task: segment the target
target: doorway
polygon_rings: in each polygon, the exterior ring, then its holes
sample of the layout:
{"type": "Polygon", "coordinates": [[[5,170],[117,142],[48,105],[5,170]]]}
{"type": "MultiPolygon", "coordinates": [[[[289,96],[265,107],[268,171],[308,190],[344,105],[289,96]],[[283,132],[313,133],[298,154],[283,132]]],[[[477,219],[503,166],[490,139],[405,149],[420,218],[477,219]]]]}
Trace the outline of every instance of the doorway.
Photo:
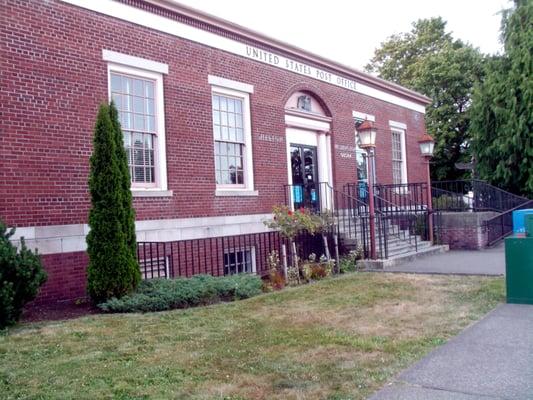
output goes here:
{"type": "Polygon", "coordinates": [[[290,153],[292,184],[291,188],[293,205],[294,209],[304,207],[318,212],[320,208],[317,155],[317,147],[308,145],[290,143],[290,153]]]}

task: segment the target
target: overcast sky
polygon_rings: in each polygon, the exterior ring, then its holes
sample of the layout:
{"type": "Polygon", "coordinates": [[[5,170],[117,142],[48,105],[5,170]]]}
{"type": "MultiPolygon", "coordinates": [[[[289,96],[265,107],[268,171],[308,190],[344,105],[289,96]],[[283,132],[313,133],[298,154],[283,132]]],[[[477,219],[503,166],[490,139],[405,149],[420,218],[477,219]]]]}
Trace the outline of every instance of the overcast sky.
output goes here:
{"type": "Polygon", "coordinates": [[[448,30],[453,32],[454,36],[470,43],[485,53],[496,53],[502,49],[499,42],[500,12],[503,8],[507,8],[512,4],[507,0],[332,0],[268,0],[264,1],[244,0],[177,0],[179,2],[273,37],[344,64],[360,69],[370,60],[376,47],[389,36],[395,33],[405,32],[411,30],[411,23],[417,19],[440,16],[448,22],[448,30]]]}

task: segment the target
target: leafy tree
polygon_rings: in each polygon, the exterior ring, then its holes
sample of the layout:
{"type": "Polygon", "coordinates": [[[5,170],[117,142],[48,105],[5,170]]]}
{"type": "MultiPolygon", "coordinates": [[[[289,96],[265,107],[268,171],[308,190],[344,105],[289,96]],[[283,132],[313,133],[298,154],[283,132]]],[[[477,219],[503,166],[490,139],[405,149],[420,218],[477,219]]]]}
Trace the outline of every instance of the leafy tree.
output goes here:
{"type": "Polygon", "coordinates": [[[15,229],[8,230],[5,224],[0,221],[0,329],[16,323],[20,317],[24,305],[35,298],[38,292],[39,287],[46,281],[47,277],[38,254],[33,252],[26,247],[22,238],[19,251],[10,241],[10,237],[14,234],[15,229]]]}
{"type": "Polygon", "coordinates": [[[89,213],[89,221],[90,231],[87,237],[89,259],[88,274],[88,291],[93,301],[97,303],[113,297],[121,297],[134,289],[139,281],[139,271],[135,271],[136,265],[125,231],[125,219],[122,168],[119,164],[125,160],[120,160],[117,154],[117,123],[111,120],[112,112],[107,104],[101,104],[99,110],[94,130],[93,151],[90,161],[91,170],[89,180],[89,186],[92,207],[89,213]]]}
{"type": "Polygon", "coordinates": [[[486,78],[476,87],[473,100],[471,131],[473,138],[473,148],[476,159],[479,176],[509,191],[526,195],[533,196],[533,80],[532,76],[533,62],[533,2],[529,0],[515,0],[514,8],[504,11],[502,21],[502,39],[504,46],[504,55],[491,58],[487,65],[486,78]]]}
{"type": "Polygon", "coordinates": [[[374,56],[366,68],[370,72],[378,73],[380,77],[397,83],[422,93],[431,98],[433,103],[426,109],[426,123],[428,131],[434,136],[436,143],[431,172],[433,179],[458,179],[464,176],[464,171],[459,170],[454,166],[458,162],[470,161],[468,128],[469,124],[469,109],[473,87],[483,74],[483,58],[478,50],[458,40],[454,40],[450,33],[446,32],[446,23],[441,17],[419,20],[413,23],[413,28],[410,32],[392,36],[377,49],[374,56]]]}

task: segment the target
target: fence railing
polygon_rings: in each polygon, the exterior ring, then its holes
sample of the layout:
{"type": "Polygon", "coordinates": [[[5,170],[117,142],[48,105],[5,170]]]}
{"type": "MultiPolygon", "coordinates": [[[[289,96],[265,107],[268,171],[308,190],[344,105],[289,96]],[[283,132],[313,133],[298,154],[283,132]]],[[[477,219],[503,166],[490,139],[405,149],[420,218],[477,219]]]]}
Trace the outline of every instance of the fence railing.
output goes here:
{"type": "MultiPolygon", "coordinates": [[[[349,247],[362,247],[365,258],[370,256],[370,218],[368,204],[355,196],[333,189],[328,183],[323,182],[311,185],[285,185],[285,197],[287,206],[296,208],[305,207],[316,213],[330,213],[333,218],[335,226],[335,232],[341,240],[340,247],[341,254],[349,251],[349,247]]],[[[387,231],[385,227],[385,220],[377,213],[374,220],[375,225],[377,258],[387,258],[387,231]]]]}
{"type": "MultiPolygon", "coordinates": [[[[413,184],[391,185],[374,185],[374,195],[375,213],[385,220],[387,228],[387,235],[388,239],[396,238],[400,241],[410,245],[405,247],[403,252],[418,251],[419,240],[429,240],[429,228],[430,230],[429,218],[433,218],[427,207],[427,184],[423,183],[411,183],[413,184]]],[[[354,184],[350,183],[345,186],[345,190],[360,197],[367,198],[370,196],[367,185],[354,184]]]]}
{"type": "MultiPolygon", "coordinates": [[[[426,209],[428,203],[427,198],[428,194],[427,187],[427,183],[420,183],[396,184],[374,184],[375,206],[377,209],[382,210],[392,206],[394,209],[407,211],[411,212],[422,211],[426,209]]],[[[362,201],[368,202],[368,184],[364,182],[349,183],[344,186],[344,190],[352,196],[356,197],[362,201]]]]}
{"type": "MultiPolygon", "coordinates": [[[[268,257],[272,251],[277,251],[281,259],[282,253],[282,245],[286,244],[288,265],[292,264],[292,255],[289,249],[289,243],[276,231],[258,233],[165,242],[139,242],[137,246],[137,255],[143,279],[185,277],[201,274],[219,276],[237,273],[254,273],[262,276],[268,274],[269,268],[268,257]]],[[[311,235],[306,232],[300,232],[295,238],[299,259],[307,259],[312,252],[319,256],[325,253],[322,235],[311,235]]],[[[331,254],[334,254],[334,242],[329,234],[328,246],[331,254]]]]}
{"type": "Polygon", "coordinates": [[[497,243],[502,239],[507,236],[511,234],[513,230],[513,226],[512,215],[514,211],[533,207],[533,200],[530,200],[519,205],[484,222],[484,226],[487,234],[487,238],[488,246],[492,246],[497,243]]]}
{"type": "Polygon", "coordinates": [[[489,211],[504,212],[520,205],[528,201],[528,199],[514,194],[498,188],[484,181],[472,179],[474,180],[440,181],[432,182],[433,209],[445,211],[489,211]]]}

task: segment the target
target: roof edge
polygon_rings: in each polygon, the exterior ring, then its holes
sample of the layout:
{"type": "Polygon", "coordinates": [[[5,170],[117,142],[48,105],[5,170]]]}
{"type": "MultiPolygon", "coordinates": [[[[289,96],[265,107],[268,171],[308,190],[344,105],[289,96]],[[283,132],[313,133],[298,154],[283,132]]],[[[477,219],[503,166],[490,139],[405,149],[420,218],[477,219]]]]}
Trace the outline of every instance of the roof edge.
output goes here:
{"type": "Polygon", "coordinates": [[[362,81],[410,98],[422,104],[430,104],[432,99],[420,93],[404,87],[400,85],[372,75],[349,66],[331,60],[301,48],[271,37],[238,24],[188,6],[184,5],[173,0],[142,0],[148,3],[158,6],[185,16],[228,31],[243,37],[271,47],[279,49],[291,54],[309,61],[349,75],[362,81]]]}

